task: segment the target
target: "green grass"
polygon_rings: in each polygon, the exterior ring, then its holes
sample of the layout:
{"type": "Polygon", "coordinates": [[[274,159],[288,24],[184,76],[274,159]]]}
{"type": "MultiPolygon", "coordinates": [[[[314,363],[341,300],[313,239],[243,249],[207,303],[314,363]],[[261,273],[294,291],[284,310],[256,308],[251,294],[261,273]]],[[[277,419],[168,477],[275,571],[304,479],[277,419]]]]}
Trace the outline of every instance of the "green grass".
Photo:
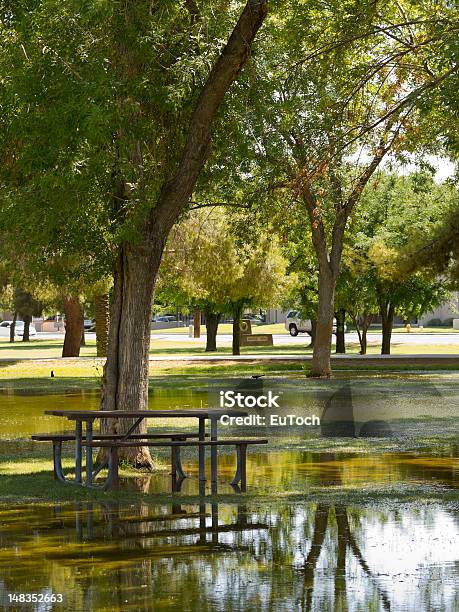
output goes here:
{"type": "MultiPolygon", "coordinates": [[[[266,324],[256,325],[252,324],[252,332],[255,333],[287,334],[289,333],[285,328],[284,323],[278,323],[274,324],[266,324]]],[[[162,329],[152,330],[151,334],[184,334],[188,335],[188,326],[184,327],[179,327],[167,329],[162,329]]],[[[218,327],[218,334],[232,334],[232,324],[228,323],[221,323],[218,327]]],[[[201,329],[201,334],[204,335],[207,333],[206,326],[202,324],[201,329]]]]}
{"type": "MultiPolygon", "coordinates": [[[[29,449],[22,449],[20,445],[9,455],[3,455],[0,459],[0,499],[2,503],[13,503],[57,501],[113,501],[138,503],[140,501],[159,503],[197,503],[200,499],[198,495],[178,493],[173,494],[161,490],[150,493],[144,493],[138,490],[104,491],[63,484],[53,479],[52,462],[49,457],[51,448],[46,444],[35,444],[32,449],[29,442],[29,449]]],[[[258,504],[271,502],[275,499],[286,502],[298,502],[327,500],[334,501],[351,501],[355,503],[380,502],[384,500],[399,501],[435,501],[459,503],[459,493],[439,483],[415,482],[407,480],[392,484],[376,483],[369,478],[368,482],[361,482],[358,487],[352,486],[334,486],[312,485],[306,490],[288,489],[274,484],[273,493],[269,494],[250,490],[244,495],[220,494],[206,497],[208,502],[212,500],[229,503],[241,503],[242,500],[253,501],[258,504]]],[[[156,469],[164,476],[166,481],[170,466],[168,456],[155,457],[156,469]]],[[[121,465],[120,470],[120,478],[141,477],[144,472],[121,465]]],[[[68,477],[72,478],[73,457],[69,456],[63,459],[64,471],[68,477]]],[[[371,448],[360,448],[359,455],[364,461],[367,454],[370,459],[379,450],[371,448]]],[[[285,439],[281,439],[281,446],[275,444],[270,446],[271,451],[284,450],[285,439]]],[[[352,448],[346,449],[340,448],[339,453],[354,452],[352,448]]],[[[327,444],[329,453],[331,440],[321,440],[327,444]]]]}
{"type": "MultiPolygon", "coordinates": [[[[0,364],[0,388],[7,388],[11,390],[34,390],[51,393],[65,390],[98,388],[101,382],[102,364],[100,360],[92,359],[59,360],[48,361],[38,360],[12,362],[0,364]],[[56,374],[54,378],[49,377],[51,370],[56,374]]],[[[173,386],[179,378],[187,378],[227,376],[235,377],[256,374],[287,376],[302,376],[308,374],[310,364],[299,362],[229,362],[211,363],[167,361],[165,362],[150,362],[150,384],[154,385],[156,380],[161,379],[173,386]]],[[[374,365],[361,363],[358,367],[334,363],[333,367],[336,377],[341,372],[357,377],[367,372],[383,373],[392,372],[437,371],[457,371],[459,367],[453,364],[436,365],[424,364],[417,366],[410,364],[395,364],[389,363],[374,365]]]]}
{"type": "MultiPolygon", "coordinates": [[[[412,327],[410,333],[415,334],[454,334],[459,333],[459,330],[456,330],[451,327],[445,327],[424,327],[421,329],[416,327],[412,327]]],[[[373,327],[367,332],[370,334],[381,334],[381,327],[373,327]]],[[[403,333],[407,333],[405,327],[395,327],[392,332],[396,334],[403,333]]]]}
{"type": "MultiPolygon", "coordinates": [[[[252,325],[252,333],[290,334],[285,327],[284,323],[252,325]]],[[[442,334],[459,333],[459,330],[455,330],[451,327],[442,327],[425,327],[422,329],[415,327],[411,327],[411,333],[416,334],[422,333],[435,334],[442,334]]],[[[152,335],[171,334],[183,334],[188,335],[188,327],[178,327],[176,328],[152,330],[152,335]]],[[[232,324],[224,323],[219,325],[218,334],[232,334],[232,324]]],[[[381,334],[381,326],[375,325],[368,330],[368,334],[381,334]]],[[[397,334],[406,332],[405,326],[394,327],[393,332],[397,334]]],[[[202,324],[201,329],[201,335],[206,335],[206,326],[202,324]]],[[[348,331],[354,331],[351,325],[348,324],[348,331]]],[[[305,333],[305,338],[309,337],[305,333]]]]}
{"type": "MultiPolygon", "coordinates": [[[[61,340],[35,340],[29,343],[18,342],[13,345],[6,341],[0,341],[0,364],[6,360],[16,361],[30,359],[50,359],[49,371],[55,366],[54,360],[60,360],[62,345],[61,340]]],[[[169,340],[157,339],[153,337],[149,353],[153,357],[173,358],[177,356],[185,357],[198,355],[212,357],[220,355],[231,355],[231,347],[228,342],[223,346],[219,346],[215,353],[205,353],[205,342],[203,338],[191,342],[186,340],[169,340]]],[[[303,341],[269,347],[244,347],[240,350],[242,355],[307,355],[313,353],[309,345],[309,337],[305,336],[303,341]]],[[[394,342],[392,346],[392,354],[398,355],[409,354],[459,354],[459,345],[453,344],[411,344],[394,342]]],[[[87,346],[81,348],[81,357],[96,357],[95,341],[88,341],[87,346]]],[[[360,346],[355,342],[347,342],[347,354],[358,354],[360,346]]],[[[380,344],[368,346],[368,354],[372,355],[380,353],[380,344]]]]}

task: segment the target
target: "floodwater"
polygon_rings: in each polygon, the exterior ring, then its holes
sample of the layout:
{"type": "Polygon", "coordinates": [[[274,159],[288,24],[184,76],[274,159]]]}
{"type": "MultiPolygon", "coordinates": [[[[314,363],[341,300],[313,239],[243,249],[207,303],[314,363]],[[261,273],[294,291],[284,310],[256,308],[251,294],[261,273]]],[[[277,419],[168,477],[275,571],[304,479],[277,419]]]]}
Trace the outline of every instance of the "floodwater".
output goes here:
{"type": "Polygon", "coordinates": [[[24,605],[7,605],[8,593],[26,593],[62,597],[63,602],[25,608],[39,610],[156,610],[253,611],[316,610],[322,612],[347,610],[456,611],[459,603],[456,591],[459,525],[458,516],[438,505],[419,507],[413,504],[400,506],[358,507],[329,503],[281,504],[259,507],[241,504],[161,505],[138,504],[126,506],[94,503],[16,506],[1,511],[0,596],[7,610],[24,609],[24,605]]]}
{"type": "MultiPolygon", "coordinates": [[[[188,476],[180,487],[182,496],[172,495],[161,505],[141,493],[168,493],[171,483],[167,470],[123,480],[122,487],[138,493],[138,501],[127,504],[110,502],[10,504],[0,507],[0,605],[6,610],[150,610],[259,611],[310,610],[325,612],[385,610],[454,612],[459,609],[459,540],[458,489],[459,477],[457,419],[459,412],[458,375],[438,373],[424,376],[401,376],[325,381],[286,380],[247,381],[184,381],[173,389],[159,386],[151,392],[150,409],[215,406],[215,391],[235,385],[257,395],[272,389],[281,395],[279,414],[320,415],[321,426],[280,428],[270,427],[228,429],[229,434],[267,435],[271,444],[250,451],[247,466],[248,496],[236,494],[229,485],[236,463],[230,448],[218,455],[218,492],[225,498],[199,498],[196,449],[183,451],[183,466],[188,476]],[[13,600],[16,593],[34,594],[43,601],[30,603],[13,600]]],[[[7,388],[0,390],[0,476],[2,472],[2,452],[34,433],[69,430],[65,420],[42,415],[44,410],[53,408],[84,409],[98,407],[98,393],[91,391],[72,391],[45,395],[32,392],[13,393],[7,388]]],[[[167,421],[154,423],[161,431],[171,427],[167,421]]]]}

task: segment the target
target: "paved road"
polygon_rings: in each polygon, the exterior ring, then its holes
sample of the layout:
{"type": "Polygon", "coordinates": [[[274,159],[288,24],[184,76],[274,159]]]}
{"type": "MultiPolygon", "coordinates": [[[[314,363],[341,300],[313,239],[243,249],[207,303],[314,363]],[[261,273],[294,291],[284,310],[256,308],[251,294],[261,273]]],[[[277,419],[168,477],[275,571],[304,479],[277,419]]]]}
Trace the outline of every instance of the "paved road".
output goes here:
{"type": "MultiPolygon", "coordinates": [[[[392,344],[425,345],[459,345],[459,333],[451,333],[427,334],[415,333],[394,333],[392,336],[392,344]]],[[[205,341],[205,334],[199,339],[189,338],[187,333],[181,334],[166,333],[152,333],[152,339],[180,342],[188,342],[199,345],[205,341]]],[[[275,345],[288,345],[296,344],[300,345],[309,344],[309,336],[305,334],[301,334],[296,337],[292,337],[287,334],[274,334],[273,339],[275,345]]],[[[41,339],[63,339],[63,333],[42,332],[37,334],[37,337],[41,339]]],[[[222,345],[231,345],[232,338],[230,334],[218,334],[218,342],[222,345]]],[[[368,336],[368,344],[380,344],[382,336],[378,333],[370,333],[368,336]]],[[[350,332],[346,334],[346,342],[358,343],[358,335],[354,332],[350,332]]],[[[90,332],[85,334],[87,339],[95,339],[95,332],[90,332]]]]}

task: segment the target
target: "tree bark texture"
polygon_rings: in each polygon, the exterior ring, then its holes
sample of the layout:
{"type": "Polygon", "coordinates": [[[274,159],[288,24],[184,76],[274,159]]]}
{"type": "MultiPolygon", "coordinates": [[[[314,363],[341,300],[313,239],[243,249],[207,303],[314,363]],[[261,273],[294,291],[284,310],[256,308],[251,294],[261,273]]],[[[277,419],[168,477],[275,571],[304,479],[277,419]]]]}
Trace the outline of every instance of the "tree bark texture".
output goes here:
{"type": "Polygon", "coordinates": [[[206,341],[206,352],[215,352],[217,349],[217,343],[216,345],[218,327],[221,315],[218,313],[211,312],[206,310],[205,313],[207,334],[206,341]]]}
{"type": "Polygon", "coordinates": [[[194,325],[193,336],[195,338],[200,338],[201,336],[201,311],[199,310],[195,310],[194,313],[194,318],[193,327],[194,325]]]}
{"type": "Polygon", "coordinates": [[[30,325],[32,320],[32,316],[30,315],[24,315],[23,318],[24,324],[24,328],[22,341],[25,342],[29,342],[30,340],[30,325]]]}
{"type": "Polygon", "coordinates": [[[107,357],[108,334],[109,324],[109,298],[108,294],[104,294],[100,295],[95,295],[95,302],[96,348],[97,357],[107,357]]]}
{"type": "Polygon", "coordinates": [[[360,345],[360,349],[359,354],[364,355],[367,353],[367,333],[373,316],[367,313],[363,313],[362,315],[354,318],[354,322],[358,335],[360,345]]]}
{"type": "Polygon", "coordinates": [[[394,306],[390,303],[386,304],[382,304],[380,312],[382,319],[382,342],[381,355],[390,355],[391,349],[391,337],[393,325],[394,313],[394,306]]]}
{"type": "Polygon", "coordinates": [[[337,310],[335,315],[336,319],[336,354],[345,354],[346,350],[345,343],[345,310],[341,308],[337,310]]]}
{"type": "Polygon", "coordinates": [[[328,269],[319,273],[318,292],[318,304],[316,334],[310,376],[315,377],[331,377],[331,343],[333,327],[334,305],[334,296],[336,280],[328,269]]]}
{"type": "Polygon", "coordinates": [[[240,328],[240,324],[242,312],[242,306],[236,306],[233,312],[233,326],[232,349],[232,355],[240,355],[240,335],[241,331],[240,328]]]}
{"type": "Polygon", "coordinates": [[[13,315],[13,318],[12,323],[10,327],[10,335],[9,342],[12,343],[15,341],[15,331],[17,318],[18,314],[16,310],[13,315]]]}
{"type": "MultiPolygon", "coordinates": [[[[155,249],[138,246],[125,245],[120,251],[114,279],[113,300],[111,306],[107,360],[104,370],[102,405],[102,410],[146,410],[148,406],[148,387],[151,307],[154,285],[161,258],[162,249],[155,249]]],[[[130,449],[123,449],[122,456],[138,467],[154,467],[147,447],[137,447],[130,449]]],[[[116,422],[102,422],[102,431],[114,433],[125,433],[133,424],[135,419],[123,419],[116,422]]],[[[135,429],[133,433],[146,433],[146,422],[135,429]]]]}
{"type": "Polygon", "coordinates": [[[64,344],[63,346],[62,357],[78,357],[80,353],[81,338],[84,322],[82,305],[80,304],[79,299],[68,295],[63,298],[64,313],[66,318],[64,344]]]}
{"type": "Polygon", "coordinates": [[[311,330],[312,331],[308,332],[311,339],[309,346],[310,348],[314,348],[316,336],[317,328],[317,320],[315,319],[311,319],[311,330]]]}

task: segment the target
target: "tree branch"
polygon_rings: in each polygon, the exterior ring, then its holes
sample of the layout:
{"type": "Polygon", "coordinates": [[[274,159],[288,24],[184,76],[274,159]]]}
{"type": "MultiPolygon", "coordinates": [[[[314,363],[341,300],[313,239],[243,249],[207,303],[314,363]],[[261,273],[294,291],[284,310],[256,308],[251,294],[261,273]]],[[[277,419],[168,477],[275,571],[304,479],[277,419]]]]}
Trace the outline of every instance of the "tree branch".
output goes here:
{"type": "Polygon", "coordinates": [[[194,201],[190,201],[191,206],[188,210],[196,210],[206,208],[212,208],[222,206],[230,207],[235,208],[241,208],[248,209],[252,206],[249,204],[242,203],[220,202],[198,203],[194,201]]]}
{"type": "Polygon", "coordinates": [[[150,230],[153,235],[157,220],[167,228],[171,227],[180,212],[189,199],[200,172],[210,153],[211,147],[211,127],[223,98],[249,56],[252,43],[267,14],[267,0],[248,0],[244,9],[227,43],[211,71],[197,101],[195,109],[191,117],[184,150],[175,175],[163,187],[157,205],[152,211],[150,226],[150,230]]]}

